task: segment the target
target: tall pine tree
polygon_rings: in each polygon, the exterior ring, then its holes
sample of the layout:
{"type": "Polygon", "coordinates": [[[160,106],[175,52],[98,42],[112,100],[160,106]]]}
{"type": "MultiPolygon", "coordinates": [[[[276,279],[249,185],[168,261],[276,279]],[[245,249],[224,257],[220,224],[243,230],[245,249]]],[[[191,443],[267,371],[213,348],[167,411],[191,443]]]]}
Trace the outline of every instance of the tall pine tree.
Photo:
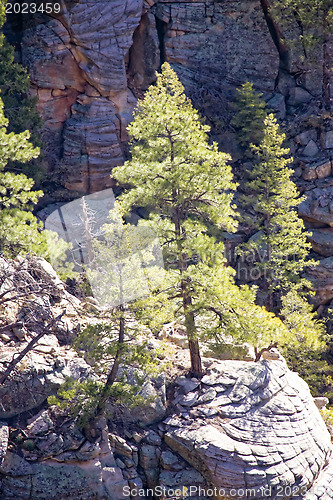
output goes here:
{"type": "MultiPolygon", "coordinates": [[[[39,156],[39,148],[35,148],[29,141],[31,135],[26,129],[17,134],[10,130],[10,124],[4,113],[4,104],[0,97],[0,252],[7,256],[13,256],[22,251],[35,251],[39,253],[46,251],[46,241],[41,232],[41,228],[31,210],[32,205],[42,196],[42,191],[31,191],[34,181],[23,174],[17,174],[6,171],[9,163],[17,162],[24,164],[39,156]]],[[[26,76],[24,71],[20,71],[17,67],[6,68],[7,61],[5,60],[8,55],[11,62],[11,51],[8,47],[3,45],[4,41],[3,34],[0,34],[0,66],[1,72],[0,79],[1,91],[4,97],[14,95],[21,86],[22,81],[26,82],[26,76]],[[6,58],[2,59],[5,53],[6,58]],[[10,74],[13,80],[9,79],[10,74]]],[[[0,1],[0,28],[5,20],[5,0],[0,1]]],[[[19,104],[15,115],[19,118],[21,110],[19,104]]]]}
{"type": "Polygon", "coordinates": [[[288,292],[292,288],[301,288],[307,283],[301,277],[301,273],[306,265],[312,264],[306,261],[311,245],[307,240],[306,233],[303,222],[298,216],[296,209],[303,199],[299,194],[296,186],[291,179],[292,171],[288,166],[292,161],[292,157],[288,157],[289,149],[284,147],[285,135],[280,129],[272,113],[264,120],[264,137],[258,146],[251,144],[251,149],[255,156],[251,177],[245,188],[248,194],[242,196],[244,214],[243,218],[253,230],[257,229],[258,233],[256,238],[249,241],[245,247],[247,251],[253,252],[257,259],[255,265],[263,275],[268,295],[268,307],[273,310],[273,294],[277,291],[283,294],[288,292]],[[246,216],[246,210],[250,207],[255,213],[255,217],[246,216]]]}
{"type": "MultiPolygon", "coordinates": [[[[160,237],[164,252],[165,263],[168,271],[168,291],[166,300],[174,304],[174,315],[181,314],[187,333],[191,359],[191,372],[199,377],[202,372],[201,359],[199,349],[197,315],[206,306],[202,292],[199,300],[198,292],[206,270],[225,265],[222,245],[216,245],[207,228],[207,224],[231,230],[235,227],[235,213],[231,203],[235,186],[232,181],[231,167],[227,164],[229,156],[219,151],[215,143],[209,144],[207,133],[210,127],[202,124],[198,113],[184,93],[184,89],[170,65],[165,63],[155,85],[150,87],[142,101],[138,104],[134,119],[128,129],[131,140],[131,149],[132,159],[124,165],[113,170],[113,175],[120,183],[131,186],[121,197],[121,203],[128,210],[134,207],[144,207],[152,212],[150,217],[160,237]],[[199,260],[201,263],[200,274],[196,265],[199,260]]],[[[230,275],[224,271],[224,277],[227,285],[230,275]]]]}
{"type": "Polygon", "coordinates": [[[250,153],[249,146],[251,144],[259,144],[263,138],[264,121],[267,116],[266,104],[261,98],[262,94],[254,91],[252,82],[245,82],[241,87],[236,90],[235,102],[234,102],[233,106],[236,112],[230,123],[236,128],[237,139],[239,144],[246,149],[246,154],[250,153]]]}

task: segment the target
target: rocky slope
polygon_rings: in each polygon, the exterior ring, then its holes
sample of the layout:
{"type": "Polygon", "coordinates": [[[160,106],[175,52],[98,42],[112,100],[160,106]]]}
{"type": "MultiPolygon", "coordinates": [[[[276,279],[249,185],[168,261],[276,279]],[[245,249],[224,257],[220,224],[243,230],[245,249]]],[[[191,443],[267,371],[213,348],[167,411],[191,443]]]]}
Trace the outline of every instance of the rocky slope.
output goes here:
{"type": "Polygon", "coordinates": [[[189,493],[194,498],[211,496],[214,489],[223,499],[235,498],[239,500],[250,494],[253,499],[269,498],[324,499],[332,498],[332,449],[330,437],[306,386],[300,378],[287,369],[283,360],[259,362],[219,361],[206,359],[207,373],[202,381],[180,377],[175,381],[176,397],[169,402],[168,417],[166,407],[153,424],[142,426],[141,420],[126,421],[126,429],[122,437],[117,433],[110,433],[103,418],[96,426],[97,435],[87,438],[70,419],[64,419],[54,407],[42,410],[28,419],[26,412],[8,422],[6,415],[2,415],[1,436],[0,492],[2,499],[33,500],[115,500],[124,498],[132,490],[131,498],[143,497],[144,488],[160,487],[167,497],[178,497],[189,493]]]}
{"type": "Polygon", "coordinates": [[[283,358],[276,353],[267,353],[261,362],[202,358],[206,372],[202,380],[186,377],[189,367],[189,353],[185,346],[180,348],[179,338],[169,335],[170,348],[167,355],[168,375],[160,374],[156,379],[146,380],[139,393],[147,399],[143,407],[117,413],[109,404],[110,420],[101,419],[83,432],[71,417],[55,406],[48,406],[47,400],[69,376],[79,380],[96,377],[90,366],[71,349],[71,340],[80,327],[95,320],[96,307],[69,294],[48,263],[41,259],[34,259],[11,261],[0,259],[0,421],[0,496],[2,500],[119,500],[130,495],[133,500],[144,495],[144,488],[161,488],[165,497],[175,498],[189,494],[196,499],[213,495],[214,488],[224,500],[245,498],[245,490],[254,499],[268,498],[325,499],[333,498],[333,468],[331,439],[317,407],[325,405],[326,397],[314,402],[306,383],[296,374],[289,371],[283,358]],[[7,369],[17,360],[16,364],[9,374],[7,369]]]}

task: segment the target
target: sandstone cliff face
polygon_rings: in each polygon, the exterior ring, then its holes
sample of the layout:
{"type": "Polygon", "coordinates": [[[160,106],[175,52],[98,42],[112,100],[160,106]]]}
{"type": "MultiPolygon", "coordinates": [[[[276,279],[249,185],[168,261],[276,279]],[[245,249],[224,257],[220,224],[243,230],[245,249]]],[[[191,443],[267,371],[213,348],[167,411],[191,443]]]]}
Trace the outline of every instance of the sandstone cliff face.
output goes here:
{"type": "MultiPolygon", "coordinates": [[[[292,114],[302,106],[313,111],[322,98],[330,99],[332,43],[320,43],[309,53],[305,53],[299,41],[288,48],[282,43],[282,37],[297,40],[300,28],[295,20],[290,20],[283,30],[267,15],[269,4],[266,0],[191,1],[157,0],[121,0],[90,2],[86,0],[73,1],[62,0],[62,14],[56,18],[46,16],[39,18],[23,19],[22,58],[31,76],[32,92],[39,96],[39,108],[45,120],[44,133],[50,172],[70,190],[84,193],[96,191],[112,185],[110,177],[112,167],[123,163],[126,150],[126,126],[131,118],[136,99],[154,80],[154,72],[164,60],[169,61],[178,73],[189,95],[198,103],[213,100],[223,114],[236,87],[248,80],[252,81],[257,89],[261,90],[283,119],[287,110],[292,114]]],[[[332,148],[332,132],[319,136],[315,127],[308,136],[298,138],[297,146],[305,159],[305,166],[317,156],[332,148]]]]}
{"type": "Polygon", "coordinates": [[[32,90],[39,98],[39,108],[45,120],[44,133],[50,170],[70,191],[91,192],[113,185],[110,178],[112,167],[123,163],[127,137],[125,128],[131,117],[137,94],[146,89],[154,80],[154,72],[165,59],[171,63],[184,83],[190,96],[199,98],[203,92],[218,96],[222,107],[238,85],[247,80],[252,80],[257,88],[269,93],[274,92],[281,59],[269,31],[260,0],[217,2],[209,0],[199,2],[185,1],[120,0],[91,2],[81,0],[77,2],[62,1],[62,15],[55,19],[46,16],[25,21],[22,40],[22,59],[31,76],[32,90]]]}
{"type": "Polygon", "coordinates": [[[44,134],[51,171],[57,170],[65,187],[74,191],[85,192],[92,192],[111,186],[110,174],[113,166],[121,164],[123,160],[122,144],[126,139],[125,129],[130,119],[135,99],[127,87],[125,67],[125,59],[132,43],[133,32],[139,24],[142,11],[142,1],[136,0],[125,3],[120,0],[114,2],[103,1],[93,4],[85,1],[77,3],[69,2],[64,3],[63,15],[58,19],[47,19],[24,31],[22,41],[22,59],[30,74],[34,92],[39,96],[39,108],[45,120],[44,134]]]}

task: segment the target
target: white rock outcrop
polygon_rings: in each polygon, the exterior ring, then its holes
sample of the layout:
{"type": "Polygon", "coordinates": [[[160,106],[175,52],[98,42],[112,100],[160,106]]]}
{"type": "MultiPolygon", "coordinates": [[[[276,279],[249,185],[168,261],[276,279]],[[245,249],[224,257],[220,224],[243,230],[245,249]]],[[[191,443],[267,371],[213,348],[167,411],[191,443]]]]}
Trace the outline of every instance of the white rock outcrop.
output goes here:
{"type": "Polygon", "coordinates": [[[319,486],[317,478],[321,473],[320,481],[333,482],[325,471],[330,462],[332,452],[331,439],[323,420],[311,396],[308,386],[297,374],[289,371],[283,359],[278,361],[247,362],[237,361],[214,362],[196,389],[185,394],[181,384],[176,400],[181,413],[181,418],[165,420],[168,428],[165,438],[167,444],[200,472],[207,482],[224,492],[223,498],[244,498],[248,489],[252,490],[251,499],[267,498],[267,490],[271,499],[304,497],[305,493],[315,485],[319,486]]]}

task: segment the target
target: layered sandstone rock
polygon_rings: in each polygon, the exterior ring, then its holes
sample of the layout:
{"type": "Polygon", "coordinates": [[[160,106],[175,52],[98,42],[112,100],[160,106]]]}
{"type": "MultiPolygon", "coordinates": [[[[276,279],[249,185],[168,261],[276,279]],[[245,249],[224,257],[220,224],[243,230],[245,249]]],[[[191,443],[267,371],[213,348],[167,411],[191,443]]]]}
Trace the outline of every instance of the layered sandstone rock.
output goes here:
{"type": "Polygon", "coordinates": [[[27,450],[23,448],[23,457],[9,450],[6,455],[0,467],[1,489],[1,499],[6,500],[13,498],[20,500],[64,500],[69,498],[73,500],[103,500],[107,499],[118,500],[123,498],[123,487],[128,486],[128,482],[123,477],[122,471],[116,464],[115,459],[109,444],[108,435],[105,420],[101,429],[101,436],[94,442],[89,442],[73,422],[68,422],[59,429],[45,410],[35,418],[25,431],[27,450]],[[36,419],[44,423],[44,428],[40,423],[36,426],[36,419]]]}
{"type": "Polygon", "coordinates": [[[31,93],[39,96],[39,108],[45,120],[43,133],[50,172],[69,189],[76,192],[93,192],[112,185],[110,178],[112,167],[123,163],[127,138],[126,127],[130,120],[136,100],[131,89],[138,95],[155,80],[155,72],[163,60],[168,60],[176,70],[190,95],[200,93],[205,88],[220,95],[222,100],[229,96],[237,85],[247,80],[253,81],[257,87],[272,93],[279,66],[279,56],[268,29],[260,1],[216,3],[211,0],[199,2],[150,1],[134,0],[126,2],[121,0],[92,2],[81,0],[77,2],[62,1],[62,13],[56,20],[46,16],[34,23],[26,22],[22,40],[22,60],[28,69],[33,87],[31,93]]]}
{"type": "Polygon", "coordinates": [[[59,19],[46,18],[34,26],[24,30],[22,41],[23,63],[27,66],[33,87],[31,93],[39,96],[39,109],[46,120],[43,133],[50,171],[56,174],[68,189],[84,193],[97,191],[111,185],[110,175],[113,166],[121,164],[124,159],[121,143],[127,140],[125,129],[131,117],[135,102],[135,98],[127,87],[126,70],[126,58],[132,43],[133,32],[138,27],[142,13],[142,0],[134,0],[125,3],[120,0],[114,2],[100,1],[95,4],[85,1],[72,3],[64,2],[62,14],[59,19]]]}
{"type": "Polygon", "coordinates": [[[315,483],[319,493],[324,485],[333,486],[328,474],[322,481],[316,478],[330,463],[332,450],[330,436],[306,385],[295,373],[290,372],[283,359],[276,361],[249,362],[233,361],[214,362],[200,383],[187,388],[181,383],[176,401],[180,409],[180,417],[166,419],[167,429],[165,439],[168,445],[199,471],[208,483],[220,489],[223,498],[246,498],[246,491],[252,489],[251,498],[290,498],[290,489],[294,488],[293,498],[309,498],[304,494],[315,483]]]}

